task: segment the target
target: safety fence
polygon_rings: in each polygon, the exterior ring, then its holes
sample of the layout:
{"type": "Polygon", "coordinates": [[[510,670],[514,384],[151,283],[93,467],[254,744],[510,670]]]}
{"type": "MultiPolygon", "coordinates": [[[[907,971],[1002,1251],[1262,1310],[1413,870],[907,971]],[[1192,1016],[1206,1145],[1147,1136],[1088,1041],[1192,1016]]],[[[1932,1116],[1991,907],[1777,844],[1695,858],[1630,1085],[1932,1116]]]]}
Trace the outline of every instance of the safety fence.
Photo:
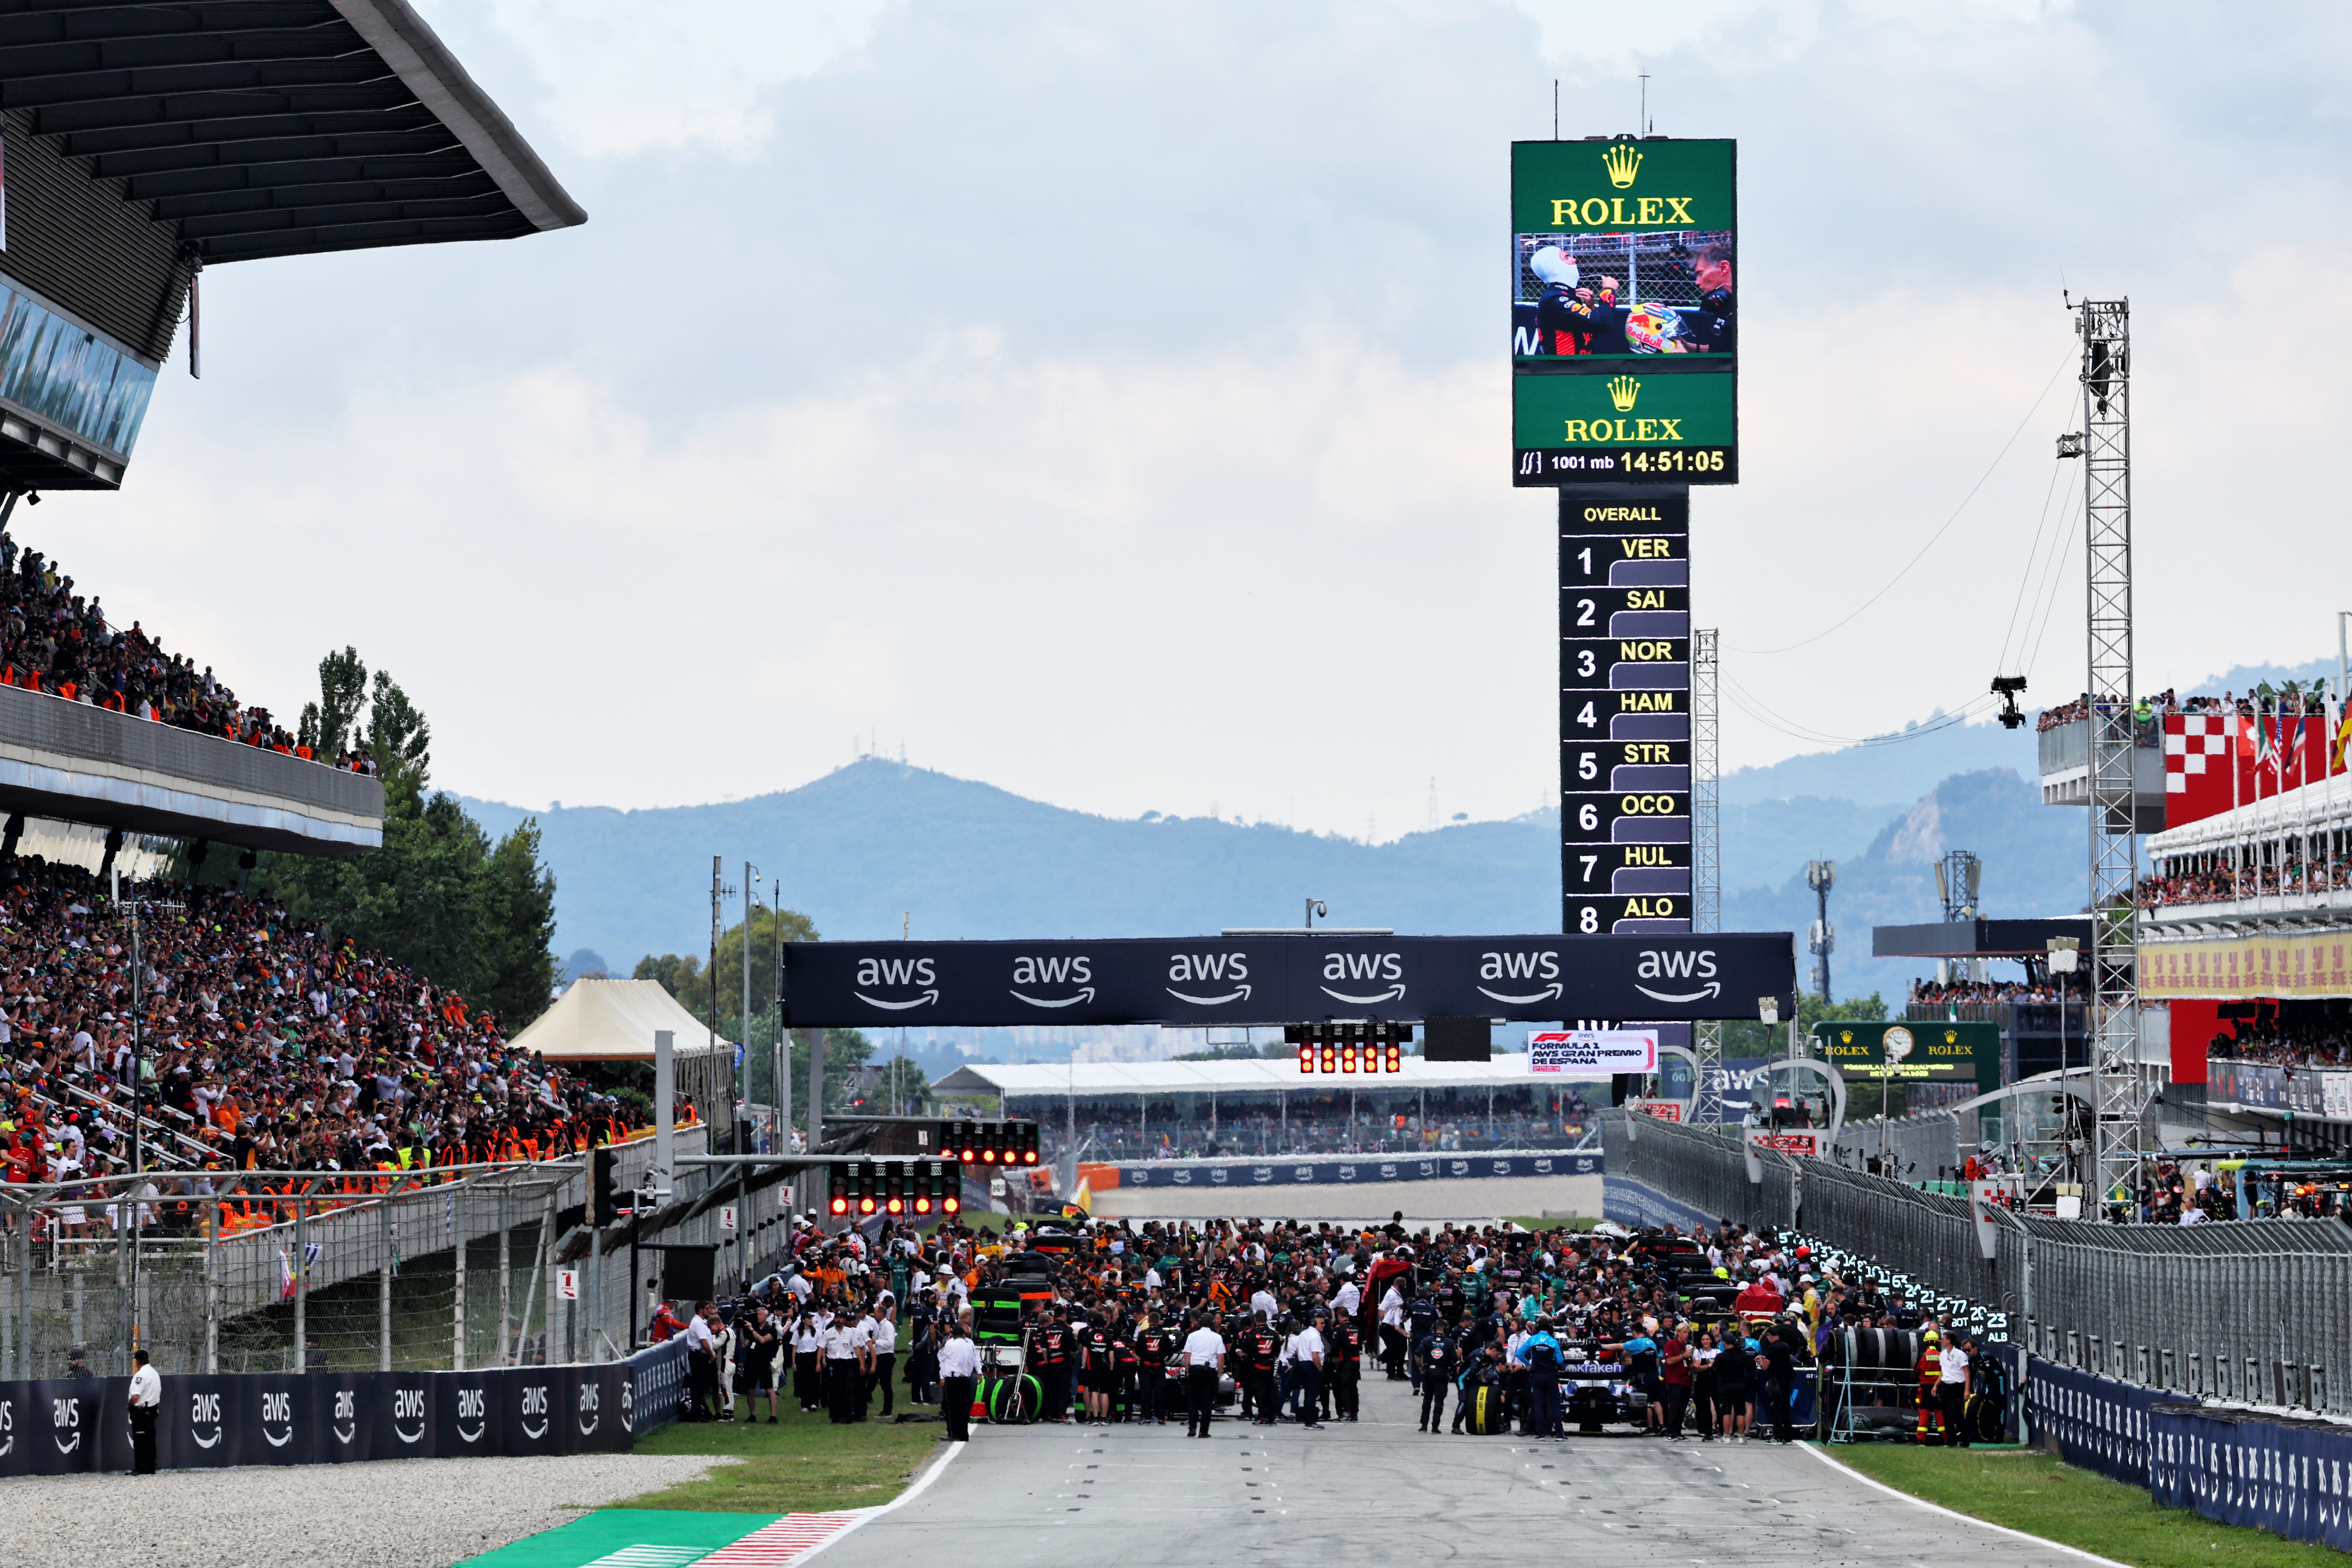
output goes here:
{"type": "MultiPolygon", "coordinates": [[[[638,1437],[676,1418],[686,1394],[685,1347],[679,1340],[607,1364],[441,1372],[165,1375],[156,1425],[156,1464],[163,1469],[333,1463],[398,1458],[490,1457],[627,1451],[638,1437]]],[[[0,1383],[0,1477],[126,1470],[132,1465],[126,1377],[78,1377],[0,1383]]]]}
{"type": "MultiPolygon", "coordinates": [[[[584,1158],[447,1173],[174,1173],[84,1183],[67,1189],[16,1184],[0,1194],[0,1373],[17,1380],[127,1372],[130,1346],[142,1344],[167,1373],[206,1373],[425,1371],[540,1363],[617,1355],[620,1342],[599,1345],[594,1331],[626,1313],[587,1314],[560,1289],[570,1254],[586,1251],[584,1158]]],[[[648,1137],[616,1147],[618,1184],[634,1189],[654,1159],[648,1137]]],[[[679,1130],[677,1152],[701,1152],[706,1134],[700,1127],[679,1130]]]]}
{"type": "Polygon", "coordinates": [[[2251,1220],[2191,1226],[2113,1226],[1989,1211],[1994,1254],[1988,1258],[1968,1199],[1933,1194],[1816,1160],[1772,1156],[1757,1184],[1747,1180],[1745,1155],[1731,1131],[1643,1121],[1630,1137],[1624,1117],[1612,1115],[1603,1133],[1608,1171],[1721,1219],[1798,1229],[1937,1289],[2007,1312],[2029,1352],[2057,1364],[2142,1388],[2288,1410],[2352,1415],[2352,1226],[2324,1220],[2251,1220]]]}

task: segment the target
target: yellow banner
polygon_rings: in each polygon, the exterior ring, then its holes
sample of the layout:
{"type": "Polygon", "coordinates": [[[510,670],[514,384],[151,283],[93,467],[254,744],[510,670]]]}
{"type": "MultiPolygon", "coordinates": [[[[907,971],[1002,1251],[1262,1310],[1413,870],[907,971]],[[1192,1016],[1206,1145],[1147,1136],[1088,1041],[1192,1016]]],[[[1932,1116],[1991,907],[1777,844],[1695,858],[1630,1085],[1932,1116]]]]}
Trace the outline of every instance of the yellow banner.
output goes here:
{"type": "Polygon", "coordinates": [[[2147,998],[2352,997],[2352,933],[2338,931],[2297,934],[2264,934],[2141,945],[2138,950],[2137,980],[2139,994],[2147,998]]]}

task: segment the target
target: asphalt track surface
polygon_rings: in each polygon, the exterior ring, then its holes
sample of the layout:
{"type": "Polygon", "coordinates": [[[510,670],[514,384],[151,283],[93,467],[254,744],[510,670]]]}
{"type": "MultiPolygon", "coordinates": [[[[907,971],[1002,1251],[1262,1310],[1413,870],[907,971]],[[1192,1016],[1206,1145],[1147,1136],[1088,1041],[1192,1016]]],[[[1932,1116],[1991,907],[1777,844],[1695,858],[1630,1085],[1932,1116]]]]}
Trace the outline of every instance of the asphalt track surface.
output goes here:
{"type": "Polygon", "coordinates": [[[1409,1386],[1375,1377],[1363,1385],[1363,1420],[1312,1431],[1220,1420],[1211,1440],[1187,1439],[1181,1426],[974,1427],[974,1441],[922,1493],[826,1547],[822,1568],[902,1568],[922,1562],[988,1563],[995,1568],[1202,1568],[1518,1560],[1567,1548],[1638,1561],[1739,1568],[1763,1563],[1937,1568],[2084,1568],[2083,1556],[1894,1499],[1796,1447],[1638,1438],[1627,1429],[1547,1443],[1515,1436],[1422,1436],[1409,1386]]]}

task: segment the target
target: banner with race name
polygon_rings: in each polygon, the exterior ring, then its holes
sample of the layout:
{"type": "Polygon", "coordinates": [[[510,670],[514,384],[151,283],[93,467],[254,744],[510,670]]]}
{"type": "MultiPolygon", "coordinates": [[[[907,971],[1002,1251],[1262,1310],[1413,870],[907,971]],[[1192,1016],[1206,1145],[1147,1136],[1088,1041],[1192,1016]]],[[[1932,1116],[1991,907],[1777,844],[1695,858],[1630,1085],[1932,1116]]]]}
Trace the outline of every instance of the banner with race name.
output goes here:
{"type": "Polygon", "coordinates": [[[1531,1031],[1528,1037],[1529,1072],[1535,1075],[1559,1075],[1584,1078],[1619,1074],[1650,1074],[1658,1070],[1659,1038],[1656,1030],[1531,1031]]]}
{"type": "MultiPolygon", "coordinates": [[[[163,1374],[156,1458],[160,1469],[296,1465],[387,1459],[628,1451],[637,1437],[677,1417],[687,1385],[684,1342],[677,1341],[643,1352],[625,1363],[454,1372],[163,1374]]],[[[0,1382],[0,1477],[129,1470],[131,1465],[127,1376],[0,1382]]]]}
{"type": "Polygon", "coordinates": [[[1124,1189],[1229,1188],[1304,1185],[1379,1184],[1417,1181],[1600,1175],[1604,1164],[1601,1151],[1589,1152],[1453,1154],[1391,1159],[1322,1156],[1274,1162],[1169,1162],[1117,1165],[1116,1185],[1124,1189]]]}

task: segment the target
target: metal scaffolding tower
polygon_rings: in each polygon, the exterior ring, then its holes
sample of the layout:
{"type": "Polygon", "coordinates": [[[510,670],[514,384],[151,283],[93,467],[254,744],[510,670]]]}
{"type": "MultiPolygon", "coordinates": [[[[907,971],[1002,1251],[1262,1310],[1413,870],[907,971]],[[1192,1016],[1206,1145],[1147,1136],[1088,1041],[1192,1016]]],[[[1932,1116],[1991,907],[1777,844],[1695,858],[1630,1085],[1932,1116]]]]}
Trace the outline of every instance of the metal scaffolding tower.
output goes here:
{"type": "MultiPolygon", "coordinates": [[[[1691,638],[1692,683],[1693,931],[1717,931],[1722,922],[1718,674],[1719,647],[1717,628],[1695,628],[1691,638]]],[[[1696,1026],[1694,1041],[1698,1078],[1695,1120],[1703,1125],[1721,1122],[1722,1024],[1719,1020],[1702,1020],[1696,1026]]]]}
{"type": "MultiPolygon", "coordinates": [[[[1696,932],[1721,931],[1722,911],[1719,780],[1718,631],[1714,628],[1695,628],[1691,645],[1692,712],[1691,779],[1693,817],[1692,930],[1696,932]]],[[[1717,1124],[1722,1121],[1722,1023],[1705,1019],[1695,1026],[1694,1043],[1698,1077],[1695,1119],[1700,1124],[1717,1124]]]]}
{"type": "Polygon", "coordinates": [[[1813,983],[1818,994],[1825,1005],[1831,1001],[1831,956],[1835,949],[1835,932],[1828,914],[1829,896],[1835,883],[1835,863],[1826,859],[1808,861],[1805,873],[1807,884],[1817,895],[1818,914],[1809,932],[1809,948],[1814,956],[1813,983]]]}
{"type": "Polygon", "coordinates": [[[2091,1042],[2095,1116],[2093,1143],[2097,1214],[2116,1217],[2109,1200],[2119,1185],[2127,1199],[2136,1197],[2149,1089],[2138,1047],[2138,1009],[2136,985],[2137,857],[2135,783],[2127,301],[2084,301],[2079,308],[2084,425],[2081,441],[2086,504],[2087,674],[2090,732],[2091,1042]]]}

